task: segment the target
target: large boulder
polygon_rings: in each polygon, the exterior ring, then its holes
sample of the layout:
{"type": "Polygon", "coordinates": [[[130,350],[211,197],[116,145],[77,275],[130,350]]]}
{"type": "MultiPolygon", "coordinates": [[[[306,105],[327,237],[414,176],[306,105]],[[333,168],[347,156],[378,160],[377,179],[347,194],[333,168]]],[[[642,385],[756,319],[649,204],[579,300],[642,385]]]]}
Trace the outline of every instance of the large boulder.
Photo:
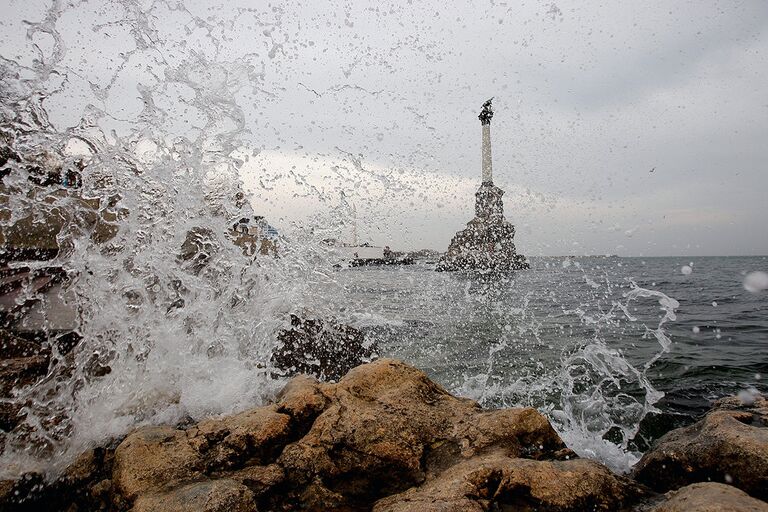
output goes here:
{"type": "Polygon", "coordinates": [[[274,459],[289,440],[291,431],[291,416],[277,412],[277,405],[253,409],[228,417],[206,419],[184,430],[168,426],[143,427],[130,434],[116,449],[114,459],[113,482],[115,492],[124,500],[130,503],[142,496],[164,493],[188,482],[208,479],[213,474],[217,474],[274,459]]]}
{"type": "Polygon", "coordinates": [[[723,482],[734,486],[762,500],[768,499],[768,400],[762,396],[747,396],[743,399],[735,397],[724,399],[716,403],[713,409],[700,421],[688,427],[674,430],[659,439],[651,451],[645,454],[635,467],[633,473],[636,479],[658,491],[664,492],[698,482],[723,482]]]}
{"type": "MultiPolygon", "coordinates": [[[[293,502],[315,510],[370,508],[377,499],[430,481],[454,465],[492,451],[497,460],[514,460],[524,465],[526,460],[572,456],[546,419],[533,409],[482,410],[474,401],[454,397],[426,377],[425,373],[394,360],[382,360],[356,368],[336,384],[323,384],[303,375],[291,381],[279,395],[276,403],[227,417],[204,420],[184,430],[170,427],[144,427],[129,435],[116,450],[112,482],[117,501],[147,510],[162,510],[157,503],[176,503],[181,488],[188,495],[193,484],[226,478],[249,489],[250,495],[267,510],[290,510],[293,502]]],[[[234,502],[245,497],[227,486],[234,502]]],[[[610,473],[604,467],[602,480],[610,473]]]]}
{"type": "Polygon", "coordinates": [[[192,447],[185,432],[169,426],[143,427],[129,435],[120,445],[115,452],[113,475],[113,486],[118,495],[129,502],[133,502],[138,496],[156,493],[186,482],[204,477],[202,460],[199,453],[192,447]]]}
{"type": "MultiPolygon", "coordinates": [[[[294,499],[311,503],[319,509],[349,506],[363,507],[386,495],[403,491],[463,460],[492,449],[502,450],[508,457],[545,458],[563,450],[565,446],[546,419],[534,409],[483,410],[473,401],[454,397],[426,377],[424,373],[400,362],[385,359],[353,369],[337,384],[320,385],[315,388],[329,399],[326,405],[303,437],[285,448],[278,460],[292,483],[294,499]]],[[[306,382],[302,393],[310,394],[306,382]]]]}
{"type": "Polygon", "coordinates": [[[768,503],[751,497],[742,491],[732,486],[713,482],[692,484],[675,491],[668,493],[666,500],[652,509],[651,512],[768,512],[768,503]]]}

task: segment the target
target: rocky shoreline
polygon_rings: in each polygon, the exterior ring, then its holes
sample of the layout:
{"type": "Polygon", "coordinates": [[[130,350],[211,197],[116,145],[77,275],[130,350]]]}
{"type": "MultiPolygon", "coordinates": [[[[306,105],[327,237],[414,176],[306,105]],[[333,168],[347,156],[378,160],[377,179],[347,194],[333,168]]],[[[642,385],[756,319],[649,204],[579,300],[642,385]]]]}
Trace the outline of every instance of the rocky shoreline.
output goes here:
{"type": "Polygon", "coordinates": [[[382,359],[353,369],[337,383],[321,383],[308,376],[297,376],[288,383],[274,403],[227,417],[205,419],[195,424],[139,427],[118,443],[84,452],[56,481],[48,482],[35,473],[0,483],[0,510],[209,511],[326,511],[588,511],[768,511],[768,461],[768,401],[763,397],[723,399],[697,424],[667,433],[639,462],[631,475],[617,475],[596,461],[580,458],[566,446],[544,416],[532,408],[485,410],[472,400],[454,397],[416,369],[393,359],[382,359]]]}

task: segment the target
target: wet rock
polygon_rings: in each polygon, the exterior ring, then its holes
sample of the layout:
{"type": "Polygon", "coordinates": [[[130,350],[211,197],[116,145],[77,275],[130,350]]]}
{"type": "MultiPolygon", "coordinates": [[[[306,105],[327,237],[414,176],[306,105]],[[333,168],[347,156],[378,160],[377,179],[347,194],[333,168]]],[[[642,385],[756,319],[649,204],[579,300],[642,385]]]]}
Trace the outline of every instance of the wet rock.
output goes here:
{"type": "Polygon", "coordinates": [[[377,348],[374,343],[367,342],[363,333],[354,328],[331,320],[303,319],[291,314],[291,328],[278,332],[278,345],[271,358],[272,364],[286,375],[306,374],[312,375],[322,380],[338,380],[351,369],[376,357],[377,348]]]}
{"type": "Polygon", "coordinates": [[[215,256],[220,250],[219,242],[211,229],[199,227],[194,227],[188,231],[178,256],[181,261],[189,262],[188,267],[194,273],[198,273],[207,266],[213,256],[215,256]]]}
{"type": "Polygon", "coordinates": [[[378,501],[373,508],[374,512],[395,512],[418,511],[423,512],[508,510],[607,511],[620,510],[648,494],[643,488],[624,477],[615,475],[599,463],[590,460],[540,461],[509,457],[502,452],[493,452],[458,463],[422,485],[378,501]]]}
{"type": "Polygon", "coordinates": [[[245,486],[230,479],[220,479],[222,480],[197,482],[182,486],[165,493],[153,494],[140,497],[132,508],[132,512],[185,512],[189,511],[202,512],[251,512],[255,510],[253,493],[245,486]]]}
{"type": "Polygon", "coordinates": [[[28,357],[41,354],[41,345],[18,336],[4,329],[0,329],[0,359],[8,359],[20,357],[28,357]]]}
{"type": "MultiPolygon", "coordinates": [[[[24,419],[24,415],[22,412],[22,406],[23,405],[4,400],[0,402],[0,430],[7,432],[11,431],[14,428],[24,419]]],[[[2,449],[2,443],[0,440],[0,449],[2,449]]]]}
{"type": "MultiPolygon", "coordinates": [[[[256,469],[246,470],[242,469],[272,461],[291,437],[291,416],[277,412],[277,405],[252,409],[229,417],[206,419],[184,431],[166,426],[142,428],[129,435],[116,450],[113,477],[115,489],[125,502],[132,503],[142,496],[176,496],[167,493],[183,484],[204,479],[211,475],[218,477],[229,475],[238,481],[247,483],[262,491],[279,481],[274,468],[258,473],[256,469]]],[[[148,510],[155,510],[147,507],[156,506],[157,501],[153,498],[142,505],[148,510]]]]}
{"type": "Polygon", "coordinates": [[[768,503],[751,497],[742,491],[732,486],[713,482],[692,484],[675,491],[669,492],[665,501],[653,508],[650,512],[768,512],[768,503]]]}
{"type": "Polygon", "coordinates": [[[661,492],[676,489],[692,483],[712,481],[728,483],[762,500],[768,499],[768,400],[762,396],[755,396],[745,403],[739,398],[729,398],[717,402],[712,410],[700,421],[688,427],[674,430],[659,439],[652,450],[644,455],[635,467],[633,474],[637,480],[661,492]]]}
{"type": "Polygon", "coordinates": [[[0,511],[12,511],[17,512],[49,510],[107,510],[110,506],[111,483],[106,477],[111,473],[112,463],[112,449],[96,448],[84,452],[69,466],[61,476],[52,482],[46,481],[43,475],[36,473],[29,473],[16,480],[8,480],[0,482],[0,511]]]}
{"type": "MultiPolygon", "coordinates": [[[[276,403],[230,416],[204,420],[183,430],[170,427],[144,427],[130,434],[115,451],[111,490],[116,507],[136,510],[176,510],[185,503],[206,503],[201,510],[221,510],[216,507],[273,510],[343,510],[370,509],[377,500],[442,478],[443,474],[468,461],[517,464],[522,469],[529,462],[571,454],[544,417],[533,409],[484,410],[471,400],[453,397],[418,370],[395,360],[382,360],[355,368],[336,384],[319,382],[308,376],[295,377],[278,396],[276,403]]],[[[599,473],[605,485],[615,481],[630,488],[635,485],[607,477],[609,471],[598,464],[583,462],[599,473]]]]}
{"type": "Polygon", "coordinates": [[[0,360],[0,396],[9,396],[10,391],[16,387],[25,386],[30,384],[46,374],[49,366],[49,358],[44,355],[36,355],[32,356],[0,360]]]}

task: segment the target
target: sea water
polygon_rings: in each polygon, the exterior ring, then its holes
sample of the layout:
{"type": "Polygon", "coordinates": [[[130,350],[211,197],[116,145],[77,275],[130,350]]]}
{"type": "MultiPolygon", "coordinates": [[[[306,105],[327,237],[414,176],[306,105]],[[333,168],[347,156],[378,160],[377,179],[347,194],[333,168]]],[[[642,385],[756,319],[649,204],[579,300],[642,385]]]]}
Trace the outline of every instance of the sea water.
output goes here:
{"type": "Polygon", "coordinates": [[[337,310],[377,339],[382,354],[400,358],[422,369],[452,392],[474,398],[486,407],[534,406],[547,414],[569,444],[582,455],[601,458],[616,469],[627,469],[656,437],[673,428],[691,423],[708,409],[714,399],[751,389],[766,390],[768,323],[766,296],[745,290],[744,277],[753,269],[766,267],[767,257],[645,258],[589,257],[532,258],[532,268],[498,280],[483,280],[462,274],[436,273],[429,264],[400,267],[364,268],[340,271],[335,278],[343,290],[332,298],[337,310]],[[692,273],[680,270],[692,264],[692,273]]]}

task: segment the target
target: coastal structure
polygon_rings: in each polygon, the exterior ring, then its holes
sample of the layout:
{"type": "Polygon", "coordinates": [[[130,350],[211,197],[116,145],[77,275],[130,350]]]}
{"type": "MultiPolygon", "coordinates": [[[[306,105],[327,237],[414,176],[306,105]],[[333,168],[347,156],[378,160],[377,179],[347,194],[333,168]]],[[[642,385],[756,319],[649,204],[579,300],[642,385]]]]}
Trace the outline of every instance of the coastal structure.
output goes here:
{"type": "Polygon", "coordinates": [[[454,236],[445,255],[438,261],[437,271],[478,271],[484,273],[502,272],[530,268],[525,256],[517,254],[514,243],[515,227],[504,218],[502,197],[505,192],[493,183],[491,140],[490,133],[490,125],[493,114],[491,99],[483,104],[479,117],[482,131],[482,174],[481,184],[476,193],[475,218],[467,223],[467,227],[454,236]]]}

